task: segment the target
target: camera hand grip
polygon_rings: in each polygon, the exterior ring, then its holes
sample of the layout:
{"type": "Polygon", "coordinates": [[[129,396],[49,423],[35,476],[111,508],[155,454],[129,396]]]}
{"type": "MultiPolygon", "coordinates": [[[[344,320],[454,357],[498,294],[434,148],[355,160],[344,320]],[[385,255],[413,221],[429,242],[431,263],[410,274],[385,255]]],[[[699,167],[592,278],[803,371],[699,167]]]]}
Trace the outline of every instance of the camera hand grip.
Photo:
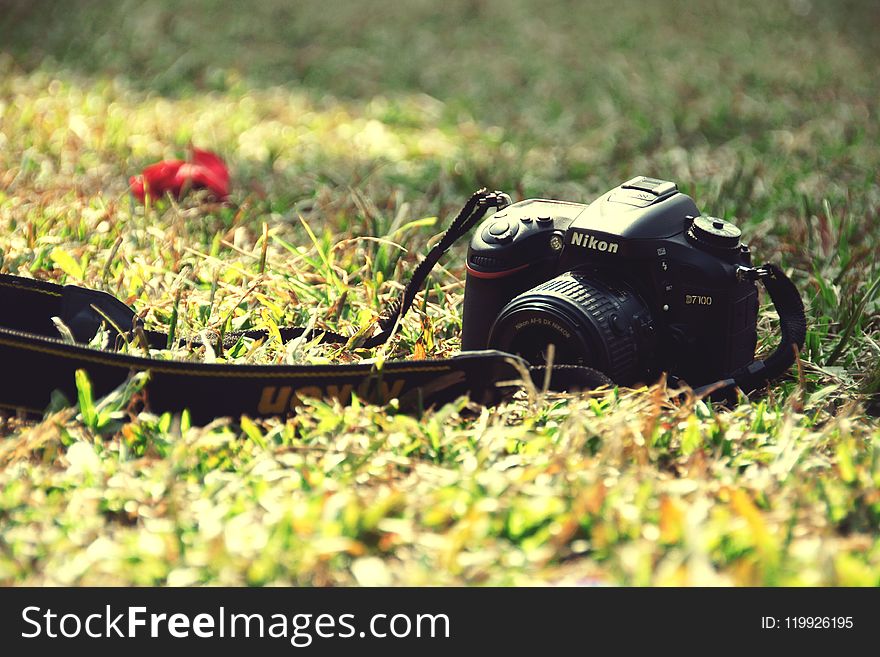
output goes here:
{"type": "Polygon", "coordinates": [[[765,360],[756,360],[733,373],[732,377],[699,388],[694,391],[697,395],[709,394],[720,396],[731,395],[736,387],[747,393],[757,390],[767,382],[784,375],[795,361],[797,352],[803,348],[806,336],[806,321],[804,305],[799,293],[790,278],[778,267],[772,264],[766,264],[761,267],[751,270],[764,285],[768,292],[780,318],[781,340],[775,351],[765,360]]]}

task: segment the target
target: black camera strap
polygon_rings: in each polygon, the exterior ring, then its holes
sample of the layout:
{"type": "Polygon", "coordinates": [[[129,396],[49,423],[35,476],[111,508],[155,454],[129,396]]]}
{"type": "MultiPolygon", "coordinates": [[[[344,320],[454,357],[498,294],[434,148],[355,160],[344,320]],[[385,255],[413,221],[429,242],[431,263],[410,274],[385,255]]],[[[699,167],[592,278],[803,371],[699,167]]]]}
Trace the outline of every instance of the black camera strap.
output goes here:
{"type": "MultiPolygon", "coordinates": [[[[69,285],[63,285],[0,273],[0,404],[0,409],[40,415],[49,404],[54,390],[62,392],[69,401],[77,398],[76,371],[86,371],[95,397],[107,394],[137,372],[149,372],[148,380],[139,397],[152,412],[178,412],[189,409],[193,422],[204,423],[218,416],[281,416],[294,414],[304,398],[334,398],[349,404],[353,393],[365,401],[384,403],[396,397],[403,408],[425,408],[467,395],[477,403],[493,404],[516,391],[528,377],[537,386],[560,390],[593,388],[612,383],[605,375],[589,368],[576,366],[536,367],[511,354],[489,350],[464,353],[449,359],[387,361],[382,364],[326,365],[240,365],[151,358],[147,349],[171,347],[167,333],[146,330],[131,308],[107,292],[69,285]],[[109,333],[108,350],[87,346],[102,326],[109,333]],[[66,340],[59,337],[59,324],[68,335],[66,340]]],[[[490,209],[510,202],[507,195],[481,190],[472,196],[443,236],[416,269],[399,300],[378,318],[375,334],[366,338],[360,346],[374,348],[389,340],[403,315],[410,309],[421,286],[440,257],[490,209]]],[[[283,341],[320,339],[328,343],[348,344],[351,339],[338,333],[289,326],[280,330],[283,341]]],[[[267,331],[247,330],[215,335],[219,347],[231,347],[239,338],[270,339],[267,331]]],[[[197,338],[187,344],[201,344],[197,338]]]]}
{"type": "MultiPolygon", "coordinates": [[[[95,397],[107,394],[137,372],[150,372],[139,398],[152,412],[178,412],[188,409],[194,422],[202,424],[218,416],[282,416],[294,414],[304,398],[334,398],[349,404],[353,393],[368,402],[383,403],[396,398],[403,408],[424,408],[453,400],[464,395],[481,404],[494,404],[518,390],[528,379],[535,387],[556,390],[590,389],[614,383],[603,373],[588,367],[570,365],[532,366],[518,356],[494,350],[464,352],[449,359],[392,361],[347,365],[241,365],[152,358],[148,350],[174,346],[165,332],[146,330],[130,307],[106,292],[70,285],[63,285],[0,273],[0,408],[38,415],[49,405],[54,390],[71,400],[77,397],[76,370],[86,371],[95,397]],[[87,344],[102,327],[109,334],[108,349],[97,349],[87,344]],[[59,338],[59,324],[66,333],[66,339],[59,338]]],[[[786,372],[795,358],[793,345],[803,346],[805,323],[802,301],[790,280],[777,268],[769,264],[761,268],[744,270],[742,274],[762,279],[778,310],[782,326],[782,344],[768,360],[756,362],[730,379],[698,390],[756,389],[762,382],[786,372]]],[[[359,346],[372,349],[388,341],[441,256],[493,208],[505,207],[511,201],[505,193],[481,190],[473,194],[441,238],[418,265],[402,294],[377,320],[373,335],[366,337],[359,346]]],[[[280,328],[282,341],[319,339],[328,343],[348,344],[353,340],[337,333],[299,327],[280,328]]],[[[219,347],[230,347],[243,337],[262,341],[271,338],[266,330],[247,330],[215,335],[219,347]]],[[[200,345],[200,339],[176,341],[178,346],[200,345]]]]}

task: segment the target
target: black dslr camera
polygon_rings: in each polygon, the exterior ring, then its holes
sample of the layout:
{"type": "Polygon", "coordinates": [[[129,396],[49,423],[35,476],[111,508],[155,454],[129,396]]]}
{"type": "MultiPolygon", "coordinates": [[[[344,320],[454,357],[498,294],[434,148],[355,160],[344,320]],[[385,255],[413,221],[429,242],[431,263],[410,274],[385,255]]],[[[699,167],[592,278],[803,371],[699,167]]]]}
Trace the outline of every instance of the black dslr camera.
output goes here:
{"type": "Polygon", "coordinates": [[[549,345],[554,345],[553,362],[589,366],[602,372],[620,385],[652,381],[665,371],[694,387],[736,376],[753,365],[757,336],[758,295],[755,281],[768,271],[751,267],[751,254],[737,227],[728,221],[702,215],[692,199],[678,190],[674,182],[638,176],[608,192],[589,205],[536,198],[502,208],[478,227],[468,249],[462,344],[464,350],[495,349],[519,355],[535,365],[547,362],[549,345]]]}

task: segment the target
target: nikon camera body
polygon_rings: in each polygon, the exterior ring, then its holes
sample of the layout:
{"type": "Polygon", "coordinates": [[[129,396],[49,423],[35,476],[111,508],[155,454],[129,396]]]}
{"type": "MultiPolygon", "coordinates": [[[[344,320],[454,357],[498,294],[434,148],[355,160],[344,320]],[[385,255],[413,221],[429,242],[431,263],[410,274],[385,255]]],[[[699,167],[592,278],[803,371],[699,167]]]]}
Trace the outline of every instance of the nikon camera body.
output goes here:
{"type": "Polygon", "coordinates": [[[496,349],[520,355],[533,364],[551,362],[585,365],[601,371],[620,385],[650,382],[666,371],[694,387],[722,379],[754,360],[758,303],[756,283],[740,275],[740,269],[751,267],[751,254],[737,227],[728,221],[701,215],[695,203],[672,182],[638,176],[608,192],[590,204],[538,199],[523,200],[500,210],[479,225],[468,248],[462,343],[463,350],[496,349]]]}

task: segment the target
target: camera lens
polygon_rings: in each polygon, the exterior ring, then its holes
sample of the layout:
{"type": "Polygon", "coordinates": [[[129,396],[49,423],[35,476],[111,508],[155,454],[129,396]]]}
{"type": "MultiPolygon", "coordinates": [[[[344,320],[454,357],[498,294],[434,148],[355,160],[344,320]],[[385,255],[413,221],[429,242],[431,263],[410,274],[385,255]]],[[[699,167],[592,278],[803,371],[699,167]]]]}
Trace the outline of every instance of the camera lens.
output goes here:
{"type": "Polygon", "coordinates": [[[554,345],[553,362],[588,366],[600,370],[620,385],[630,385],[648,378],[654,353],[653,326],[649,310],[636,293],[626,284],[607,282],[590,273],[574,271],[563,274],[517,296],[502,309],[490,332],[489,347],[517,354],[533,364],[543,364],[548,360],[549,345],[554,345]]]}

